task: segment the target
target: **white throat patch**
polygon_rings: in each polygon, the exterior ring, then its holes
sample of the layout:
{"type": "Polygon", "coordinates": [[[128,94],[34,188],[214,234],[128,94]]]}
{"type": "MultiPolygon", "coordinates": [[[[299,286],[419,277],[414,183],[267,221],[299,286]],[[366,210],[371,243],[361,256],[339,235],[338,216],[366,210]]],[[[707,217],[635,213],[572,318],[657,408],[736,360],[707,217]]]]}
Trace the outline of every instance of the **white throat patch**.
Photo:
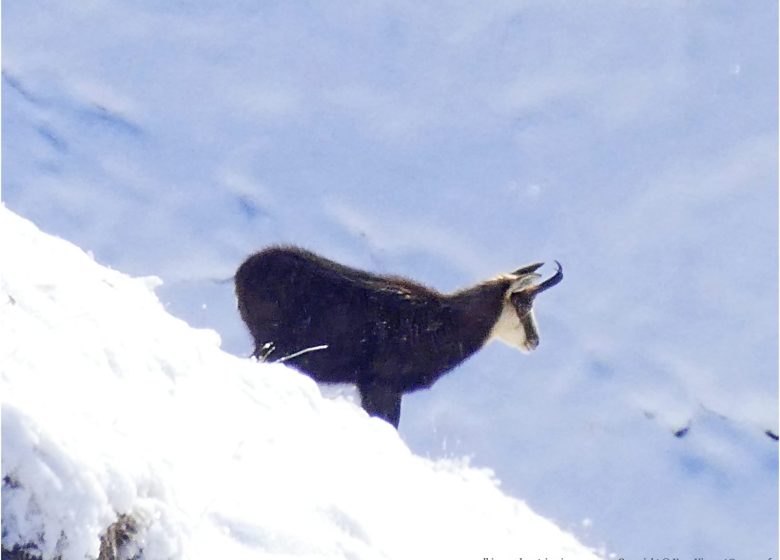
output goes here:
{"type": "MultiPolygon", "coordinates": [[[[524,353],[528,353],[534,349],[536,345],[528,342],[525,330],[514,306],[513,306],[507,298],[504,302],[501,313],[490,334],[489,340],[497,339],[508,345],[517,349],[524,353]]],[[[536,331],[536,322],[532,311],[530,311],[526,319],[533,327],[536,331]]]]}

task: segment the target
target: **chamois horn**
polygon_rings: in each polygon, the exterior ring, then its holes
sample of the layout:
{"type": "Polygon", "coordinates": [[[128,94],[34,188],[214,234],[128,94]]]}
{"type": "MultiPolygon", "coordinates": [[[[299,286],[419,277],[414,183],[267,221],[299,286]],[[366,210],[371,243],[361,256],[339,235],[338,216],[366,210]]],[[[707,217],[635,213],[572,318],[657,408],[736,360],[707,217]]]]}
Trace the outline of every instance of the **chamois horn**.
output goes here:
{"type": "MultiPolygon", "coordinates": [[[[563,278],[562,266],[556,259],[555,262],[557,270],[553,276],[543,282],[528,287],[523,290],[524,293],[532,297],[534,297],[540,293],[558,284],[563,278]]],[[[544,263],[539,263],[522,268],[521,270],[525,271],[529,269],[531,273],[544,263]]]]}

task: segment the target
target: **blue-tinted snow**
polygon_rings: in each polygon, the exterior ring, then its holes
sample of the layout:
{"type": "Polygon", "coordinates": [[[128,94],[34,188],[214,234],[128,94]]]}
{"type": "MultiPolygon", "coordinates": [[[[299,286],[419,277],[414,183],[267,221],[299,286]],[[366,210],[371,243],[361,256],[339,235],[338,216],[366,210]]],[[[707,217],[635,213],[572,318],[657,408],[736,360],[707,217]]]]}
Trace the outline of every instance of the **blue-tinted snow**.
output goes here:
{"type": "Polygon", "coordinates": [[[594,544],[624,555],[777,556],[777,444],[763,433],[777,430],[777,4],[772,2],[636,3],[593,2],[393,3],[167,3],[100,1],[83,4],[55,2],[4,4],[3,199],[10,208],[95,254],[99,261],[132,274],[162,276],[161,298],[169,309],[192,324],[219,330],[225,349],[245,357],[251,345],[235,312],[229,278],[245,255],[271,242],[295,242],[357,266],[407,275],[443,289],[454,289],[535,260],[556,258],[564,264],[566,281],[537,301],[542,344],[531,357],[494,344],[432,389],[405,399],[400,433],[416,452],[436,457],[471,456],[474,464],[494,469],[504,489],[594,544]]]}

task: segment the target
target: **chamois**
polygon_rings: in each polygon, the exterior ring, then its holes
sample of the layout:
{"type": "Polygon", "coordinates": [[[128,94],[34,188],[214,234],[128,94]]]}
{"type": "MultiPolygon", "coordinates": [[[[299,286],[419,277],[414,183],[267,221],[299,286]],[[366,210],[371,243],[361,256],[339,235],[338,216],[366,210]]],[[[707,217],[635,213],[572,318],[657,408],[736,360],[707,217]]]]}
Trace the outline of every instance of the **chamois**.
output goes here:
{"type": "Polygon", "coordinates": [[[238,269],[234,279],[238,309],[254,340],[254,357],[261,359],[278,356],[319,382],[356,384],[362,398],[362,406],[371,415],[383,418],[397,428],[400,418],[401,397],[405,393],[429,387],[439,378],[477,351],[489,340],[496,338],[525,352],[535,349],[539,341],[532,305],[536,295],[560,282],[563,276],[560,264],[556,260],[557,272],[550,278],[536,285],[539,275],[535,272],[543,263],[532,264],[452,294],[444,294],[405,278],[373,274],[342,265],[297,247],[274,246],[252,255],[238,269]]]}

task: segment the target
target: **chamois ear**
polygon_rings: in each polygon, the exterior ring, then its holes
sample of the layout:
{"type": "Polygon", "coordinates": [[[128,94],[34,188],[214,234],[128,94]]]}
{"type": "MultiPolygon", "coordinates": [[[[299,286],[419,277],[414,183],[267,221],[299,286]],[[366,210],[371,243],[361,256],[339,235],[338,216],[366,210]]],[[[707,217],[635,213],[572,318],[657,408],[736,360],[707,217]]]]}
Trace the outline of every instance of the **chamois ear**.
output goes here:
{"type": "Polygon", "coordinates": [[[520,276],[527,275],[533,273],[545,263],[540,262],[536,263],[522,267],[510,273],[515,276],[520,276]]]}
{"type": "Polygon", "coordinates": [[[512,277],[512,282],[508,291],[507,294],[514,294],[528,289],[538,279],[542,276],[534,271],[538,270],[544,263],[535,263],[520,268],[510,273],[510,277],[512,277]]]}
{"type": "Polygon", "coordinates": [[[542,276],[537,273],[531,273],[529,274],[525,274],[513,280],[506,294],[510,296],[512,295],[529,292],[529,290],[533,287],[535,282],[542,276]]]}

